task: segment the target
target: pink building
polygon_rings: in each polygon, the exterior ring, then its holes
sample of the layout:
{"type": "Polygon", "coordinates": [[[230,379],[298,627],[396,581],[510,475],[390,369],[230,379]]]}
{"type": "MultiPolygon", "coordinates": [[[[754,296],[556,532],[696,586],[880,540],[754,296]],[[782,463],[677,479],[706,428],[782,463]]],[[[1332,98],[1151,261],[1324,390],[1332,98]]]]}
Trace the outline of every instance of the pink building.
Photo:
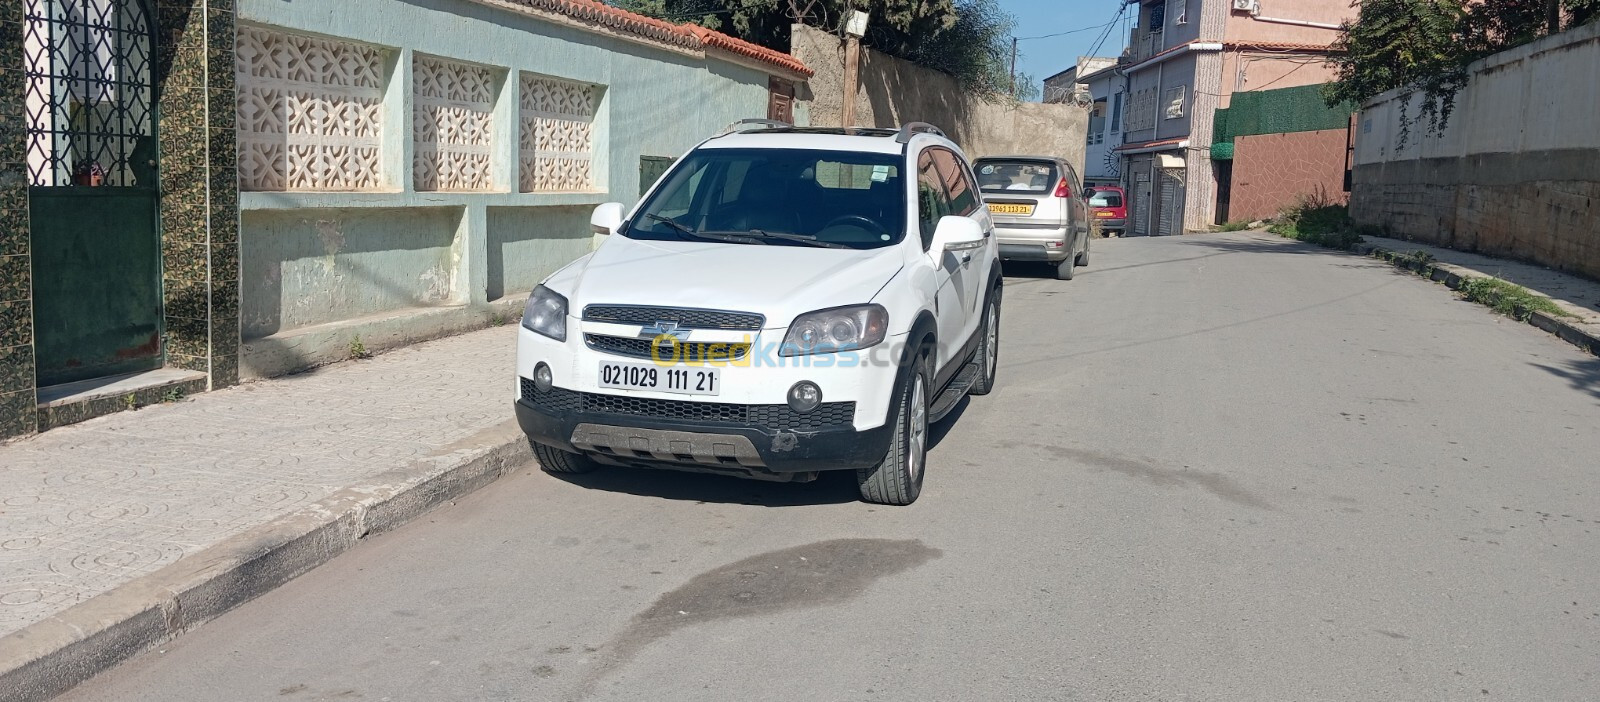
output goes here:
{"type": "MultiPolygon", "coordinates": [[[[1128,104],[1121,144],[1115,149],[1122,159],[1121,171],[1130,196],[1130,234],[1167,235],[1205,228],[1219,221],[1219,195],[1224,196],[1232,179],[1232,164],[1212,161],[1215,110],[1229,107],[1235,92],[1269,90],[1325,83],[1334,77],[1326,59],[1339,35],[1339,25],[1359,12],[1344,0],[1126,0],[1138,18],[1120,68],[1127,81],[1128,104]]],[[[1342,170],[1343,149],[1335,153],[1342,170]]],[[[1312,159],[1320,163],[1329,157],[1320,154],[1312,159]]],[[[1321,145],[1326,138],[1303,142],[1321,145]]]]}

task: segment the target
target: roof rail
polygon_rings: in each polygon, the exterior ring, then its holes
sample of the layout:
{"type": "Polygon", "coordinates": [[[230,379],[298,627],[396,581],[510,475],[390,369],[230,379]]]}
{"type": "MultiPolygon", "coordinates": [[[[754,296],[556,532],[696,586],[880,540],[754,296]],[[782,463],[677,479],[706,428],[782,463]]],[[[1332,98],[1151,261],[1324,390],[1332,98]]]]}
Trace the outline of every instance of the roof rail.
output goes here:
{"type": "Polygon", "coordinates": [[[766,119],[753,119],[743,119],[731,124],[718,134],[720,136],[736,132],[751,126],[759,126],[767,128],[791,128],[795,126],[789,123],[776,120],[766,119]]]}
{"type": "Polygon", "coordinates": [[[917,133],[930,133],[938,136],[945,137],[945,133],[937,127],[929,123],[923,122],[911,122],[902,126],[898,136],[896,138],[897,142],[903,144],[908,143],[917,133]]]}

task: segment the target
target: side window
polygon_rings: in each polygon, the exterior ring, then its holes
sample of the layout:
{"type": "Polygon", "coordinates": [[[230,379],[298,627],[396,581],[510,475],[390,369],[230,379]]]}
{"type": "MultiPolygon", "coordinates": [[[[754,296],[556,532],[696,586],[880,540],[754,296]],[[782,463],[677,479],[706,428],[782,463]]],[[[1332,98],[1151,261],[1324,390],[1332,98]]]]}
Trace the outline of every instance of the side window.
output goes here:
{"type": "Polygon", "coordinates": [[[941,175],[935,165],[930,151],[924,151],[918,162],[918,210],[923,250],[928,250],[931,246],[936,226],[941,218],[952,213],[951,205],[941,175]]]}
{"type": "Polygon", "coordinates": [[[935,165],[938,170],[949,197],[952,214],[968,216],[978,209],[978,201],[977,192],[966,169],[962,168],[959,160],[954,153],[942,148],[931,148],[925,153],[931,153],[935,165]]]}

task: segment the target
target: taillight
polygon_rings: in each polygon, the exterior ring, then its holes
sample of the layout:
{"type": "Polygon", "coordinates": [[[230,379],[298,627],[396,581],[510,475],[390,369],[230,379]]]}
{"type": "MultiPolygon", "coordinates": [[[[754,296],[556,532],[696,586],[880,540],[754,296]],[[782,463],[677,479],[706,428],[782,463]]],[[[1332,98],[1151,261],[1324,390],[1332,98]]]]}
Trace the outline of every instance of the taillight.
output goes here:
{"type": "Polygon", "coordinates": [[[1054,193],[1054,197],[1059,198],[1069,198],[1073,196],[1067,179],[1062,178],[1054,193]]]}

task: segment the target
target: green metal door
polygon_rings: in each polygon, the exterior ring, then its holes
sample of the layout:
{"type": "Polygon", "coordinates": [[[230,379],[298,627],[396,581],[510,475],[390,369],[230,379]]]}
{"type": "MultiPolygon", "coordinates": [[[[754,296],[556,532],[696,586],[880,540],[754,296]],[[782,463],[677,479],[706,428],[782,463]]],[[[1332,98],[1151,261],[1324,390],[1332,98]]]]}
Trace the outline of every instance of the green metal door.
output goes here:
{"type": "Polygon", "coordinates": [[[157,211],[157,154],[152,25],[144,0],[26,0],[25,50],[29,130],[30,218],[34,292],[35,348],[40,386],[156,368],[162,365],[161,255],[157,211]]]}

